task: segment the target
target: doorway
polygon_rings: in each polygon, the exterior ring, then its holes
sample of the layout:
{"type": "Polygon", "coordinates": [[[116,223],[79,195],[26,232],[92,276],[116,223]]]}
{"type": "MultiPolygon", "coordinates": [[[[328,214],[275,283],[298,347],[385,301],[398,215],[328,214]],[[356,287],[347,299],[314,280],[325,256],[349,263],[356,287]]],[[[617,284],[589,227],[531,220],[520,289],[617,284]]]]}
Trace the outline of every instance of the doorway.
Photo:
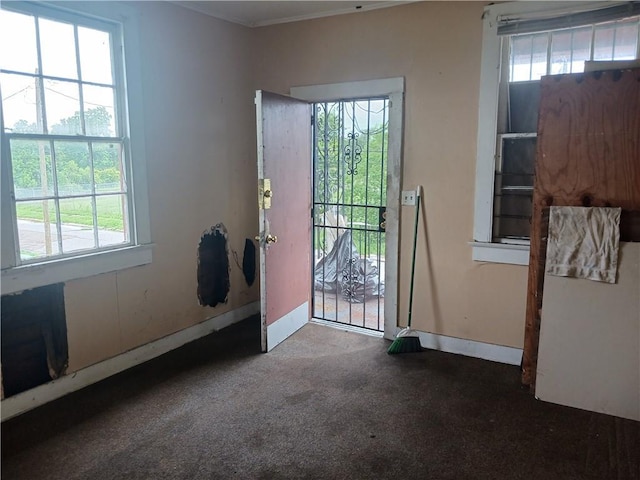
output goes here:
{"type": "Polygon", "coordinates": [[[377,80],[299,87],[290,89],[290,96],[311,102],[313,114],[312,176],[311,305],[311,317],[322,322],[383,333],[386,338],[393,338],[397,330],[398,248],[404,83],[403,77],[377,80]]]}
{"type": "Polygon", "coordinates": [[[313,274],[312,317],[318,319],[380,332],[384,331],[385,249],[387,179],[384,162],[388,156],[388,97],[380,97],[321,102],[313,104],[313,228],[312,232],[313,274]]]}

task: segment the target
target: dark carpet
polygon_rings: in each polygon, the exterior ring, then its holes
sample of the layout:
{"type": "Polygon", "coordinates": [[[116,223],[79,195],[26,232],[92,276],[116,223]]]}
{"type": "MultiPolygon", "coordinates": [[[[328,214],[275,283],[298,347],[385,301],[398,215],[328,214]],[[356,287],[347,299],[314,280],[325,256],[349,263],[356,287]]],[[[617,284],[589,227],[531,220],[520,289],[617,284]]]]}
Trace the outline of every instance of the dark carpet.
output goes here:
{"type": "Polygon", "coordinates": [[[2,479],[304,479],[639,479],[640,427],[638,423],[536,401],[519,383],[519,368],[435,351],[395,356],[386,355],[387,340],[309,324],[269,354],[259,354],[259,320],[255,317],[2,424],[2,479]]]}

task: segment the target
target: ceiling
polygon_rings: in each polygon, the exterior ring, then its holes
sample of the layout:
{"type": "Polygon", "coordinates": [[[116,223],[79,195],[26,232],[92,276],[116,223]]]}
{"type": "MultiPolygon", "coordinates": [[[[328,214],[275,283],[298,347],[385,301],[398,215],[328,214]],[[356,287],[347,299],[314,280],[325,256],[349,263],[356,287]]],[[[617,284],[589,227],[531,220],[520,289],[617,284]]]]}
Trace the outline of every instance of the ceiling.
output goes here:
{"type": "Polygon", "coordinates": [[[208,1],[176,1],[172,2],[190,9],[225,20],[251,27],[255,27],[349,13],[366,10],[378,9],[410,2],[393,0],[385,1],[381,0],[369,1],[301,1],[297,0],[279,1],[246,1],[242,0],[230,1],[223,1],[212,0],[208,1]]]}

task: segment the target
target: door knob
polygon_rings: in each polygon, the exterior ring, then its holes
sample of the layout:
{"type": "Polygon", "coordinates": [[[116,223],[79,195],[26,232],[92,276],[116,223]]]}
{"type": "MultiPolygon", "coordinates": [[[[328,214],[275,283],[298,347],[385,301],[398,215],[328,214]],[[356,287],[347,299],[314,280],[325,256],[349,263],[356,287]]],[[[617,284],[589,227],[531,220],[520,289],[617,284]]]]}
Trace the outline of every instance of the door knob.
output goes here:
{"type": "MultiPolygon", "coordinates": [[[[273,243],[277,243],[278,239],[277,236],[270,234],[269,234],[265,236],[265,243],[269,244],[273,243]]],[[[258,235],[253,238],[258,242],[261,241],[261,237],[262,236],[258,235]]]]}
{"type": "Polygon", "coordinates": [[[265,242],[268,244],[273,243],[277,243],[278,240],[276,235],[268,234],[265,239],[265,242]]]}

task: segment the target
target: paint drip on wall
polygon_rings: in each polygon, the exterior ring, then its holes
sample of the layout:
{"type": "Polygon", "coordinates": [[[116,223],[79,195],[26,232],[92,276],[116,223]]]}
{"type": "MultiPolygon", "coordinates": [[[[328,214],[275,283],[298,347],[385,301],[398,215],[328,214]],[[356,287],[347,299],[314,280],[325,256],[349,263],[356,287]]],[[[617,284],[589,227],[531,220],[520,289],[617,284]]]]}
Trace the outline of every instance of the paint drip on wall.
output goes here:
{"type": "Polygon", "coordinates": [[[198,267],[197,271],[198,287],[197,293],[200,305],[214,307],[221,302],[226,304],[230,287],[230,274],[228,239],[228,234],[224,224],[219,223],[203,233],[198,248],[198,267]]]}

